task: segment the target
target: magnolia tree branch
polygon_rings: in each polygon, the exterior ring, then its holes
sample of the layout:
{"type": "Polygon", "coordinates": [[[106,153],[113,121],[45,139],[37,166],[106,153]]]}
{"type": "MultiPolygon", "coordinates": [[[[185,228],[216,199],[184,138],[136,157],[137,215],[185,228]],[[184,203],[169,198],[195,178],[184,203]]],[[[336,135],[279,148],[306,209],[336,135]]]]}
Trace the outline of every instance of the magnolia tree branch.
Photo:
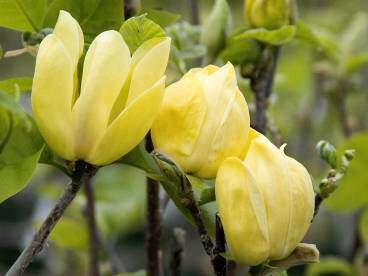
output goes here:
{"type": "Polygon", "coordinates": [[[264,50],[260,61],[253,72],[250,77],[250,82],[252,90],[254,94],[255,102],[255,112],[253,118],[252,127],[258,131],[264,134],[268,125],[267,112],[270,97],[272,93],[272,88],[278,60],[279,55],[280,51],[280,47],[268,46],[264,50]]]}
{"type": "Polygon", "coordinates": [[[87,221],[88,226],[89,238],[89,276],[100,276],[99,263],[99,258],[100,240],[95,214],[95,203],[93,187],[90,179],[88,179],[84,186],[85,190],[86,200],[86,208],[85,213],[87,221]]]}
{"type": "Polygon", "coordinates": [[[6,276],[14,276],[23,275],[26,269],[33,259],[35,255],[39,253],[43,248],[46,241],[49,235],[64,213],[66,209],[75,197],[82,185],[86,183],[96,172],[97,168],[89,164],[82,161],[76,161],[72,174],[72,181],[67,187],[57,203],[42,224],[38,231],[34,235],[32,240],[27,247],[26,247],[7,273],[6,276]]]}
{"type": "MultiPolygon", "coordinates": [[[[146,244],[147,270],[147,276],[156,276],[160,275],[160,258],[159,245],[161,234],[161,228],[160,195],[160,189],[159,182],[147,177],[147,221],[146,244]]],[[[146,140],[146,150],[150,153],[153,149],[153,147],[150,135],[147,135],[146,140]]]]}

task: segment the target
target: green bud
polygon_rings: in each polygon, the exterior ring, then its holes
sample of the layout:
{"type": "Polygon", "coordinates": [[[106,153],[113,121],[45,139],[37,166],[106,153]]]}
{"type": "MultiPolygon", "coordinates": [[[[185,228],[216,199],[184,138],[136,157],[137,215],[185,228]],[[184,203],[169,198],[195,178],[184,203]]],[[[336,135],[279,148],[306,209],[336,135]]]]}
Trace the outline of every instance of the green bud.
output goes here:
{"type": "Polygon", "coordinates": [[[321,158],[329,164],[332,168],[336,169],[338,164],[338,159],[337,152],[334,146],[328,142],[321,140],[316,146],[316,148],[317,152],[321,158]]]}
{"type": "Polygon", "coordinates": [[[290,24],[291,10],[291,0],[245,0],[245,15],[251,27],[256,28],[277,29],[285,25],[290,24]]]}

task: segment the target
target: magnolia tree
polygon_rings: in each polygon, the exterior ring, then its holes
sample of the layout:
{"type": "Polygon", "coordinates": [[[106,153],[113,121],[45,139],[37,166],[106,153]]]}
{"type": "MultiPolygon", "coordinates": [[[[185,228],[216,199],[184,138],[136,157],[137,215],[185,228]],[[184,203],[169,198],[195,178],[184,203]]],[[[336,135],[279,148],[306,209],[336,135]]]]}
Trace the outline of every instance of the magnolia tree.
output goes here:
{"type": "MultiPolygon", "coordinates": [[[[329,84],[328,89],[335,98],[343,133],[347,138],[355,131],[348,118],[345,102],[352,72],[359,71],[368,60],[366,53],[356,54],[352,49],[364,16],[360,14],[346,36],[342,45],[316,31],[299,18],[297,3],[292,0],[247,0],[242,3],[245,19],[239,29],[231,28],[232,11],[226,0],[215,0],[209,14],[199,19],[200,10],[195,0],[186,2],[191,11],[192,23],[182,20],[179,15],[160,9],[147,9],[138,1],[106,0],[45,1],[5,0],[0,2],[0,26],[21,32],[24,49],[10,49],[2,53],[3,60],[29,54],[36,58],[33,79],[19,78],[0,81],[0,203],[24,189],[29,182],[41,181],[39,174],[31,181],[38,164],[46,164],[59,170],[70,180],[63,191],[49,191],[52,206],[48,209],[48,214],[37,220],[21,254],[8,269],[6,276],[23,275],[37,255],[47,251],[47,241],[77,251],[88,252],[88,270],[69,266],[70,275],[86,274],[91,275],[163,275],[166,255],[170,258],[169,274],[180,275],[185,251],[185,230],[174,228],[171,252],[163,256],[160,246],[161,227],[166,206],[170,200],[197,232],[204,251],[208,256],[208,275],[235,275],[237,270],[250,275],[287,275],[288,268],[319,262],[319,252],[315,244],[302,243],[322,203],[335,191],[354,157],[354,149],[336,150],[329,142],[321,141],[316,145],[316,153],[329,168],[327,175],[313,178],[303,164],[287,154],[286,140],[268,110],[272,102],[273,84],[282,47],[294,43],[304,43],[319,53],[323,62],[318,71],[329,84]],[[124,260],[111,246],[112,240],[103,235],[113,228],[117,232],[133,223],[131,217],[146,198],[146,265],[142,271],[133,273],[121,264],[124,260]],[[146,174],[146,193],[134,184],[124,188],[124,177],[131,178],[129,167],[138,168],[146,174]],[[122,173],[123,178],[111,186],[113,172],[105,171],[114,164],[126,164],[114,168],[122,173]],[[108,203],[99,204],[99,199],[105,196],[108,203]],[[29,100],[32,112],[27,112],[29,100]],[[21,92],[31,91],[30,97],[21,92]]],[[[349,271],[363,272],[344,263],[349,271]]],[[[81,266],[86,267],[86,258],[82,258],[81,266]]],[[[355,208],[361,208],[365,201],[355,208]]]]}

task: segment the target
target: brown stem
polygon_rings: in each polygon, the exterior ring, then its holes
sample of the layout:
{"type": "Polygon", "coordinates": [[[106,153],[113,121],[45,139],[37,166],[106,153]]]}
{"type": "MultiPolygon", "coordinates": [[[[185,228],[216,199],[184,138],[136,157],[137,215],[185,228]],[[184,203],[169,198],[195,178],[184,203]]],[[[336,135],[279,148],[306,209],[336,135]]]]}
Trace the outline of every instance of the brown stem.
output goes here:
{"type": "Polygon", "coordinates": [[[191,18],[190,22],[194,25],[199,25],[200,21],[199,18],[199,11],[198,0],[188,0],[190,8],[190,14],[191,18]]]}
{"type": "Polygon", "coordinates": [[[192,216],[198,232],[200,237],[201,242],[206,253],[210,258],[213,268],[215,275],[220,276],[226,276],[220,268],[224,258],[217,252],[216,248],[210,237],[206,228],[199,208],[194,197],[194,195],[191,184],[184,175],[182,178],[181,184],[183,195],[182,203],[192,216]]]}
{"type": "Polygon", "coordinates": [[[16,276],[23,275],[35,255],[39,253],[43,248],[46,240],[53,229],[64,213],[66,209],[70,204],[83,184],[85,184],[95,173],[97,168],[83,161],[76,161],[72,174],[72,180],[70,184],[68,184],[62,196],[44,221],[39,229],[35,234],[32,240],[27,247],[26,247],[7,273],[6,276],[16,276]]]}
{"type": "Polygon", "coordinates": [[[221,220],[218,214],[216,214],[216,244],[215,251],[216,255],[215,257],[216,271],[218,271],[219,275],[226,275],[226,268],[227,270],[226,263],[226,259],[219,254],[227,252],[226,251],[226,242],[225,235],[221,220]]]}
{"type": "Polygon", "coordinates": [[[181,274],[181,266],[184,248],[185,242],[185,238],[186,234],[184,230],[180,228],[174,228],[173,233],[173,239],[171,253],[171,258],[170,265],[171,275],[174,276],[180,276],[181,274]]]}
{"type": "MultiPolygon", "coordinates": [[[[146,240],[147,274],[149,276],[156,276],[160,275],[160,259],[159,244],[161,233],[161,221],[159,183],[153,179],[147,178],[147,225],[146,240]]],[[[146,150],[150,153],[153,149],[152,143],[149,133],[146,138],[146,150]]]]}
{"type": "Polygon", "coordinates": [[[268,103],[272,92],[272,88],[280,50],[280,47],[271,47],[269,46],[264,49],[261,59],[257,67],[254,71],[251,77],[251,87],[254,94],[255,102],[255,113],[253,117],[252,127],[258,131],[264,134],[268,123],[267,116],[268,103]]]}
{"type": "Polygon", "coordinates": [[[100,276],[99,263],[99,255],[100,241],[99,234],[96,221],[95,212],[95,203],[93,187],[90,179],[88,179],[84,186],[85,190],[86,200],[86,208],[85,212],[88,226],[89,238],[89,276],[100,276]]]}

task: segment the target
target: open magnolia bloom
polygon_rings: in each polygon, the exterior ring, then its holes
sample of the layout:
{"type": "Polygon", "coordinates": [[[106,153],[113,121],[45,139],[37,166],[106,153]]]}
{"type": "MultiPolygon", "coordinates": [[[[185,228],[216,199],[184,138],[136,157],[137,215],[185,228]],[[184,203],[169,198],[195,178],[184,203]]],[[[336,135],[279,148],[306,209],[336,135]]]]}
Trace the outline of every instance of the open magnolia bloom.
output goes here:
{"type": "Polygon", "coordinates": [[[311,179],[306,169],[294,159],[285,155],[283,147],[279,149],[272,144],[267,138],[252,129],[250,133],[249,148],[246,156],[243,161],[237,158],[229,158],[224,161],[219,169],[216,180],[216,198],[227,241],[231,255],[239,263],[253,266],[269,260],[279,260],[288,256],[303,238],[311,223],[314,211],[314,193],[311,179]]]}
{"type": "Polygon", "coordinates": [[[290,23],[291,5],[290,0],[245,0],[245,13],[248,21],[251,27],[257,28],[276,29],[288,24],[290,23]]]}
{"type": "Polygon", "coordinates": [[[211,64],[204,68],[191,69],[182,79],[167,88],[161,109],[151,129],[153,143],[156,149],[172,158],[186,172],[205,178],[214,178],[219,166],[224,159],[231,156],[243,158],[246,150],[248,133],[250,128],[250,121],[247,103],[237,85],[235,70],[231,63],[220,68],[211,64]]]}
{"type": "Polygon", "coordinates": [[[167,65],[170,47],[170,38],[154,38],[145,42],[131,55],[129,49],[120,33],[115,31],[106,31],[97,36],[91,44],[85,56],[82,78],[78,80],[77,66],[83,52],[84,40],[82,31],[77,21],[67,12],[61,11],[53,33],[47,36],[40,45],[37,57],[32,92],[32,109],[37,124],[43,136],[51,149],[66,160],[75,160],[80,159],[95,165],[101,165],[108,164],[116,160],[135,147],[143,138],[149,130],[154,119],[159,110],[164,94],[165,79],[163,75],[167,65]]]}

